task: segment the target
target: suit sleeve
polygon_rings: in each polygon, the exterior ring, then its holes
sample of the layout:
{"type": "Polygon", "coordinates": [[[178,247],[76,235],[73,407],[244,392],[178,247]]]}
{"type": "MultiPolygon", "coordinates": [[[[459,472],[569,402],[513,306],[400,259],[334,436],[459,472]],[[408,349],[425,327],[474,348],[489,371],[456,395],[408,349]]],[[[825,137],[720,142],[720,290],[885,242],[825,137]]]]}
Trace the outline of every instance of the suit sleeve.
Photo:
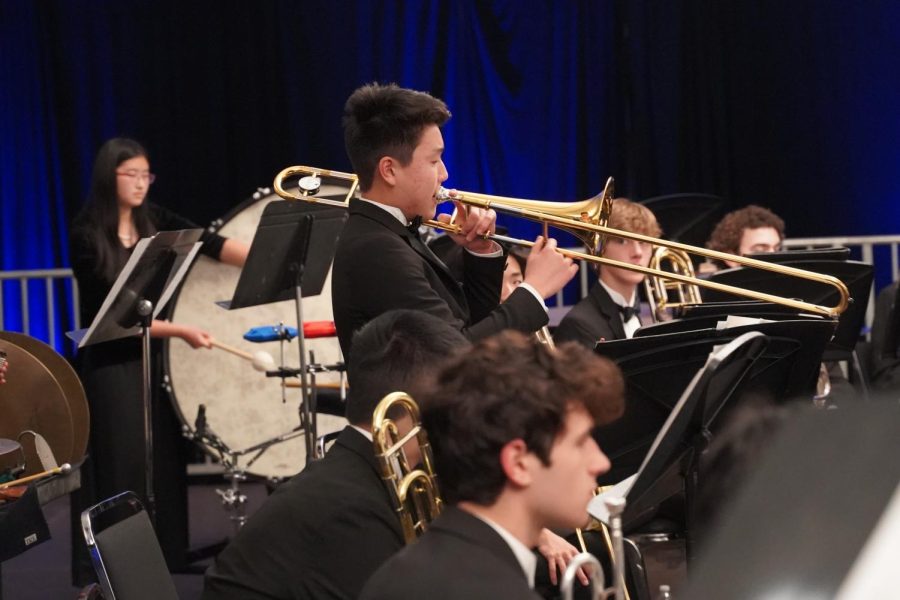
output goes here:
{"type": "MultiPolygon", "coordinates": [[[[453,314],[445,299],[438,294],[426,274],[427,264],[399,237],[386,244],[379,244],[379,253],[358,250],[353,254],[358,258],[353,268],[357,276],[349,279],[360,283],[357,293],[366,300],[371,314],[377,315],[389,310],[406,308],[425,311],[450,323],[473,341],[486,337],[505,329],[516,329],[530,334],[549,322],[545,309],[527,290],[517,290],[502,304],[495,303],[488,309],[493,296],[491,279],[497,276],[497,259],[474,259],[467,267],[479,271],[466,278],[466,286],[474,288],[472,292],[479,299],[481,319],[467,323],[453,314]]],[[[499,281],[495,295],[499,301],[499,281]]]]}
{"type": "Polygon", "coordinates": [[[576,342],[592,350],[599,340],[594,329],[586,324],[583,319],[579,318],[571,312],[564,317],[555,330],[553,334],[554,342],[558,344],[571,341],[576,342]]]}

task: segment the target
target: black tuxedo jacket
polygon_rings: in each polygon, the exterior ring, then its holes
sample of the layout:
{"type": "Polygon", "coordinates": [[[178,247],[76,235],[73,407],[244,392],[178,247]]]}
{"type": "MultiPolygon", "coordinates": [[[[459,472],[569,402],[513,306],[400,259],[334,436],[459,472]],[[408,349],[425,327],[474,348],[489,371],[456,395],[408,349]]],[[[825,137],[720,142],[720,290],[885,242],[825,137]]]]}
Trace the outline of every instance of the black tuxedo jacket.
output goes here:
{"type": "Polygon", "coordinates": [[[363,589],[361,600],[520,600],[540,597],[529,587],[523,570],[509,546],[491,527],[479,519],[455,507],[447,507],[420,539],[407,547],[379,568],[363,589]]]}
{"type": "Polygon", "coordinates": [[[351,427],[346,427],[323,459],[312,463],[302,472],[278,488],[249,520],[206,572],[203,600],[356,599],[364,583],[379,566],[405,545],[402,531],[385,487],[379,475],[371,442],[351,427]]]}
{"type": "Polygon", "coordinates": [[[602,285],[598,282],[594,285],[589,294],[575,305],[563,318],[554,332],[554,342],[559,343],[570,341],[576,341],[589,348],[593,349],[597,342],[602,339],[608,341],[627,338],[619,306],[614,302],[602,285]]]}
{"type": "Polygon", "coordinates": [[[385,312],[395,309],[412,309],[425,311],[449,322],[474,341],[509,328],[531,333],[546,324],[548,317],[541,303],[527,290],[517,290],[501,305],[499,301],[505,257],[481,258],[464,251],[464,280],[460,283],[436,256],[415,240],[412,234],[392,215],[380,208],[364,201],[353,200],[350,204],[350,214],[336,249],[332,277],[332,301],[336,328],[345,360],[349,360],[353,334],[367,322],[385,312]]]}

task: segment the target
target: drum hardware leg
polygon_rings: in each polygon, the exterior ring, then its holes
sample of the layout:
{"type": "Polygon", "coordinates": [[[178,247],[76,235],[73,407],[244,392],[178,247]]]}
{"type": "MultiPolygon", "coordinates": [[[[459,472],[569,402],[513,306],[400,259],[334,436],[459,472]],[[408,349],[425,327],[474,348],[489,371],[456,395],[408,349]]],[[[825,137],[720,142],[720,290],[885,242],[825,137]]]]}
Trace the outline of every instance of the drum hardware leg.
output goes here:
{"type": "Polygon", "coordinates": [[[229,465],[233,468],[227,468],[230,485],[229,489],[216,489],[216,493],[221,497],[222,505],[230,516],[229,519],[232,522],[235,536],[247,520],[246,511],[247,496],[240,491],[240,482],[247,480],[245,472],[234,465],[229,465]]]}
{"type": "MultiPolygon", "coordinates": [[[[282,334],[279,339],[280,367],[283,371],[285,367],[285,358],[284,354],[285,338],[282,334]]],[[[282,385],[282,401],[284,405],[287,402],[286,391],[282,385]]],[[[284,323],[280,321],[279,326],[280,331],[284,332],[284,323]]],[[[282,376],[282,382],[284,382],[284,376],[282,376]]]]}

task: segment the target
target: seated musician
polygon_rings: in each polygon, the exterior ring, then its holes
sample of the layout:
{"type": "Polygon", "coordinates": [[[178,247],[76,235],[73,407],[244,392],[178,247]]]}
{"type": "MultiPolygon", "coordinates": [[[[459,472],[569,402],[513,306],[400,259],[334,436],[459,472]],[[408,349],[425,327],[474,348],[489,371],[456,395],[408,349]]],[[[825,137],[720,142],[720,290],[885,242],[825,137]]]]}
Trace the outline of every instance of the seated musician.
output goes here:
{"type": "Polygon", "coordinates": [[[371,426],[374,409],[383,396],[397,389],[416,393],[416,382],[469,342],[451,325],[419,311],[391,311],[368,323],[354,338],[358,356],[349,366],[350,390],[345,414],[350,422],[323,459],[316,461],[273,493],[219,556],[206,575],[203,600],[246,599],[356,599],[363,584],[375,569],[404,545],[403,534],[386,489],[380,478],[371,440],[371,426]]]}
{"type": "Polygon", "coordinates": [[[525,270],[527,262],[527,255],[513,248],[507,256],[502,283],[500,301],[505,302],[513,292],[523,283],[525,270]]]}
{"type": "MultiPolygon", "coordinates": [[[[337,245],[333,269],[332,294],[335,322],[342,351],[347,363],[353,362],[352,334],[372,318],[392,309],[414,309],[430,313],[450,323],[472,341],[509,328],[534,333],[549,321],[543,299],[559,291],[577,272],[577,266],[555,251],[556,241],[539,238],[530,256],[528,274],[524,282],[503,304],[499,304],[501,282],[505,260],[500,245],[481,236],[494,231],[496,216],[493,211],[456,204],[462,233],[451,238],[465,248],[462,282],[419,240],[417,224],[423,219],[434,219],[439,188],[449,175],[442,160],[444,145],[440,127],[451,117],[445,103],[427,94],[390,85],[369,84],[356,90],[346,102],[344,113],[345,146],[359,180],[361,198],[350,200],[350,214],[337,245]]],[[[449,215],[440,215],[439,220],[449,221],[449,215]]]]}
{"type": "MultiPolygon", "coordinates": [[[[415,397],[419,383],[455,353],[470,346],[467,340],[448,323],[420,311],[403,310],[387,312],[365,325],[353,339],[359,358],[347,367],[351,386],[345,413],[351,425],[344,429],[324,459],[315,462],[277,490],[250,519],[206,573],[204,600],[245,599],[357,599],[363,584],[376,568],[405,545],[401,528],[375,462],[371,436],[372,414],[382,397],[396,390],[408,391],[415,397]]],[[[578,550],[547,530],[541,536],[541,548],[552,568],[561,571],[578,550]]],[[[407,455],[414,464],[416,447],[407,455]]]]}
{"type": "MultiPolygon", "coordinates": [[[[775,252],[780,250],[785,234],[785,222],[770,210],[756,205],[749,205],[741,209],[729,213],[717,224],[706,245],[709,249],[742,256],[748,254],[760,252],[775,252]]],[[[700,265],[699,273],[708,273],[725,268],[738,267],[737,263],[728,260],[706,262],[700,265]]]]}
{"type": "MultiPolygon", "coordinates": [[[[629,338],[641,327],[639,304],[637,289],[644,279],[644,274],[621,268],[600,264],[598,282],[594,285],[589,294],[574,306],[561,321],[554,334],[555,342],[576,341],[592,349],[597,342],[629,338]]],[[[653,213],[646,207],[623,198],[616,198],[613,203],[608,225],[613,229],[655,237],[661,236],[661,229],[653,213]]],[[[650,244],[622,238],[608,237],[603,249],[602,256],[622,262],[645,266],[649,264],[653,249],[650,244]]]]}
{"type": "Polygon", "coordinates": [[[361,597],[366,600],[442,599],[493,600],[538,598],[533,589],[535,558],[530,549],[538,545],[542,527],[571,528],[584,525],[597,476],[609,468],[609,462],[591,437],[593,427],[617,418],[623,410],[623,380],[616,365],[572,343],[554,350],[519,332],[508,331],[482,341],[443,367],[429,392],[421,396],[422,418],[429,435],[445,509],[420,539],[405,548],[381,567],[366,584],[361,597]]]}

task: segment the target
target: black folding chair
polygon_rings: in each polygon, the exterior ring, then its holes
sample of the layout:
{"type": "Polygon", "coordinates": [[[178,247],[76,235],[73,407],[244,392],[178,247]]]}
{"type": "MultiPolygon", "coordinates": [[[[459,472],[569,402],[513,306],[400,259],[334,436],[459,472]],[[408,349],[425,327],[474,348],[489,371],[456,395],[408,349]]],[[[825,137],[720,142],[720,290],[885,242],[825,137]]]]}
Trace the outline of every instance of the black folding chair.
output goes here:
{"type": "Polygon", "coordinates": [[[151,522],[138,496],[132,492],[124,492],[99,503],[82,512],[81,519],[83,532],[105,600],[178,600],[178,596],[151,522]]]}

